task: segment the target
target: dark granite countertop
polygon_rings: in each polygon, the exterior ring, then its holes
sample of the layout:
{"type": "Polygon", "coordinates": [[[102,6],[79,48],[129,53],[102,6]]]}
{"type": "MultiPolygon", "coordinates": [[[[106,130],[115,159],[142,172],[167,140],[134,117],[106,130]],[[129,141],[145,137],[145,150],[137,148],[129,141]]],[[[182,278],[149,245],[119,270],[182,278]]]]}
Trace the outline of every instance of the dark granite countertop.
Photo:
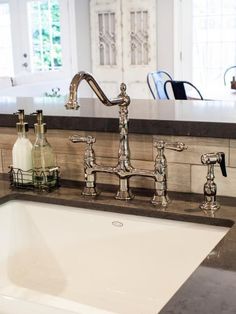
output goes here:
{"type": "MultiPolygon", "coordinates": [[[[132,99],[129,108],[129,132],[134,133],[185,136],[194,136],[224,138],[236,138],[236,102],[230,101],[211,101],[151,100],[132,99]]],[[[11,114],[19,109],[25,109],[26,116],[38,109],[43,109],[48,128],[60,129],[111,132],[118,132],[118,106],[106,107],[98,99],[80,99],[81,107],[77,110],[68,110],[64,107],[65,97],[29,98],[0,97],[0,126],[5,127],[11,127],[15,126],[16,118],[11,114]]],[[[31,127],[35,121],[35,117],[29,116],[27,119],[31,127]]]]}
{"type": "Polygon", "coordinates": [[[236,313],[236,301],[235,297],[236,285],[236,224],[236,198],[218,197],[221,204],[220,210],[215,213],[214,217],[206,214],[199,210],[199,204],[202,200],[202,195],[179,193],[170,193],[172,201],[167,211],[156,210],[149,202],[150,196],[150,191],[146,192],[137,190],[135,199],[130,202],[120,201],[114,200],[111,191],[106,192],[102,186],[104,192],[95,199],[85,198],[80,195],[81,186],[78,182],[77,186],[64,186],[54,192],[43,194],[25,191],[11,191],[9,188],[9,182],[1,179],[0,184],[0,203],[13,199],[21,199],[87,208],[131,214],[185,221],[230,227],[230,229],[226,235],[211,252],[187,280],[160,312],[160,313],[187,314],[195,313],[206,314],[236,313]]]}

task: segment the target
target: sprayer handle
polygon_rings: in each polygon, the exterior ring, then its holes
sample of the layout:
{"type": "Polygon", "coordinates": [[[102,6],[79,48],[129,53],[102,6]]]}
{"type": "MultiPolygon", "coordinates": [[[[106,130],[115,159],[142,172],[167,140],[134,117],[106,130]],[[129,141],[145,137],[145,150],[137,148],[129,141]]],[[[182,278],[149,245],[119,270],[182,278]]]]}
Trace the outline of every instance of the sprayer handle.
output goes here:
{"type": "Polygon", "coordinates": [[[219,162],[222,173],[223,176],[226,177],[227,177],[226,167],[225,160],[225,153],[222,152],[218,154],[221,154],[221,158],[220,162],[219,162]]]}

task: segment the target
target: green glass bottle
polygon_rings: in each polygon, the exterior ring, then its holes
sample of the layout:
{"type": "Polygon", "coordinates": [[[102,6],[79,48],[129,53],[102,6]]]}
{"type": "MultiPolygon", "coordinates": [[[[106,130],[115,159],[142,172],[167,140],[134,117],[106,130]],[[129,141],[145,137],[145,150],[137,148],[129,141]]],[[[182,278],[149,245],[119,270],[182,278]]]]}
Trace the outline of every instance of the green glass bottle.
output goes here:
{"type": "Polygon", "coordinates": [[[35,187],[43,187],[48,188],[55,186],[57,183],[57,171],[53,170],[56,168],[56,159],[53,150],[46,137],[45,134],[47,130],[46,127],[46,123],[43,123],[43,114],[42,110],[37,110],[36,114],[37,116],[37,123],[34,124],[35,133],[36,135],[36,139],[32,149],[32,153],[33,175],[33,182],[35,187]]]}

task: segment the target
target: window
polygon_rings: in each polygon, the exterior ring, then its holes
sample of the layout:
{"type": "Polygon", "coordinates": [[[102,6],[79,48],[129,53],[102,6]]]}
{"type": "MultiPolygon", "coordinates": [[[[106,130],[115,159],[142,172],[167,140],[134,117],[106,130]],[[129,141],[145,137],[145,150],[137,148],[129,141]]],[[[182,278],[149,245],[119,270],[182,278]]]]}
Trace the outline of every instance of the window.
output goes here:
{"type": "Polygon", "coordinates": [[[76,51],[70,47],[75,44],[74,7],[74,0],[0,0],[0,33],[1,37],[0,48],[2,57],[0,62],[0,76],[6,75],[10,75],[14,76],[16,84],[20,84],[30,82],[37,80],[48,80],[65,78],[71,75],[72,69],[76,67],[76,51]]]}
{"type": "Polygon", "coordinates": [[[32,72],[56,70],[62,68],[62,59],[61,36],[60,13],[60,9],[58,0],[48,0],[46,1],[29,1],[27,4],[30,38],[30,46],[31,66],[32,72]]]}
{"type": "Polygon", "coordinates": [[[217,84],[221,87],[223,84],[223,74],[226,68],[236,64],[236,0],[193,0],[193,81],[200,88],[207,88],[217,84]]]}

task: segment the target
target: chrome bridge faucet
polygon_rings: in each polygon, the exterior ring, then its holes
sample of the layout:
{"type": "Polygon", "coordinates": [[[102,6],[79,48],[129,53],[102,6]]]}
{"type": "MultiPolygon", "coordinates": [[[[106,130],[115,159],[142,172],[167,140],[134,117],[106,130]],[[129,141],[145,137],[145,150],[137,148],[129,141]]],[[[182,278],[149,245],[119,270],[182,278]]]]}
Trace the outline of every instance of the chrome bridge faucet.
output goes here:
{"type": "Polygon", "coordinates": [[[70,139],[73,143],[83,142],[87,144],[85,151],[84,161],[85,183],[86,184],[82,194],[89,196],[96,196],[98,193],[96,187],[96,173],[101,172],[114,174],[119,177],[119,188],[114,198],[121,200],[129,200],[134,197],[129,187],[129,181],[130,177],[135,176],[152,177],[155,181],[155,192],[151,202],[155,205],[166,207],[169,201],[167,194],[167,163],[164,154],[164,148],[171,149],[178,151],[182,151],[187,147],[182,143],[166,143],[162,141],[154,141],[154,145],[157,149],[157,156],[155,161],[154,170],[135,169],[131,164],[130,159],[130,153],[128,137],[128,106],[130,103],[130,99],[126,92],[126,86],[123,82],[120,87],[120,93],[116,99],[110,100],[108,99],[92,75],[86,72],[80,72],[75,75],[71,82],[69,100],[65,106],[69,109],[77,109],[79,105],[77,99],[77,90],[79,85],[82,80],[86,80],[92,89],[104,105],[108,106],[119,105],[119,119],[120,141],[118,153],[118,161],[116,167],[105,166],[97,164],[93,145],[97,139],[91,136],[81,137],[78,135],[71,136],[70,139]]]}

